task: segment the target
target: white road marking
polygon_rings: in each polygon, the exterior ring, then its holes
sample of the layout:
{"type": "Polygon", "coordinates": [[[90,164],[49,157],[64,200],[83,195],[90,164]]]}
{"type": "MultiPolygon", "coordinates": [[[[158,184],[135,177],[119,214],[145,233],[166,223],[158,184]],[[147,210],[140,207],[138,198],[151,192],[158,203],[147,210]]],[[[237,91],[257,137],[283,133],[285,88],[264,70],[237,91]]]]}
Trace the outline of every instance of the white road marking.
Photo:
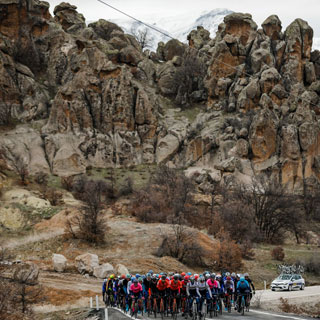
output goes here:
{"type": "Polygon", "coordinates": [[[271,313],[265,312],[254,310],[250,310],[250,312],[259,313],[257,314],[262,314],[274,317],[284,318],[289,319],[300,320],[304,318],[298,318],[293,316],[279,315],[271,313]]]}

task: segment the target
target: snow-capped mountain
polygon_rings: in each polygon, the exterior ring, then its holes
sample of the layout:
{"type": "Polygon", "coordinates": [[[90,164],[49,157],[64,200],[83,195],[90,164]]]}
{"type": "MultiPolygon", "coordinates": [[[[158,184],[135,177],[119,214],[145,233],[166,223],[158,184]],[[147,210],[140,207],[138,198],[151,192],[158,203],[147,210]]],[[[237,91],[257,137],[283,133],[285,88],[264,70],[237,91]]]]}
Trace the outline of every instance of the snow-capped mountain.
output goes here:
{"type": "MultiPolygon", "coordinates": [[[[195,12],[188,14],[179,15],[175,16],[158,18],[154,17],[145,17],[142,21],[168,35],[181,41],[182,42],[187,42],[187,36],[192,30],[197,28],[197,26],[202,26],[209,31],[212,38],[214,37],[220,23],[223,22],[223,18],[233,12],[227,9],[216,9],[211,11],[207,11],[199,13],[195,12]]],[[[109,20],[117,24],[127,33],[132,34],[136,34],[140,31],[143,32],[147,27],[139,22],[129,19],[115,19],[113,20],[109,20]]],[[[155,51],[159,42],[161,41],[166,42],[170,40],[170,38],[152,29],[148,28],[148,34],[150,41],[150,49],[155,51]]]]}

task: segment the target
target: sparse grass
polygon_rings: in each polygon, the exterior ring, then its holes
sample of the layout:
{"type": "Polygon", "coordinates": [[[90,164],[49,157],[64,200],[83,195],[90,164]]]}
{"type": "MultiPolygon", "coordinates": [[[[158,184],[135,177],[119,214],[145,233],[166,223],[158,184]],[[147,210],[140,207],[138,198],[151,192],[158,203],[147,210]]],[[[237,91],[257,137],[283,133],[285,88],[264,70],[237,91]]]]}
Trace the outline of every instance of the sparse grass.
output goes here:
{"type": "Polygon", "coordinates": [[[192,106],[183,110],[180,112],[176,114],[176,118],[179,119],[182,117],[186,117],[189,121],[190,123],[194,122],[197,116],[203,109],[204,108],[199,105],[195,105],[197,106],[192,106]]]}

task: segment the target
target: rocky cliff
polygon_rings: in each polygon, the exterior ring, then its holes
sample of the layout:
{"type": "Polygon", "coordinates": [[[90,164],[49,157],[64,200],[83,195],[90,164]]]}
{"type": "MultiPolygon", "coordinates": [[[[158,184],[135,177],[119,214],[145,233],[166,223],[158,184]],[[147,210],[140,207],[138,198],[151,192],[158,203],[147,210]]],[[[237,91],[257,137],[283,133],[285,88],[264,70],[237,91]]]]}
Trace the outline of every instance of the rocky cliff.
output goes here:
{"type": "Polygon", "coordinates": [[[226,16],[214,39],[201,27],[188,34],[189,46],[175,40],[159,44],[157,52],[142,51],[138,41],[115,24],[101,19],[86,26],[84,16],[76,11],[77,7],[63,2],[54,9],[54,18],[50,15],[47,3],[35,0],[0,0],[0,120],[1,124],[0,145],[2,155],[9,167],[18,156],[28,164],[30,172],[47,171],[62,176],[83,173],[88,166],[98,167],[125,166],[165,162],[179,168],[186,168],[188,173],[199,170],[212,180],[229,182],[236,178],[249,183],[253,175],[262,172],[274,175],[292,190],[301,191],[305,185],[318,183],[320,176],[319,102],[320,88],[320,51],[311,52],[313,31],[305,21],[297,18],[283,33],[279,17],[273,16],[267,17],[260,30],[249,14],[234,13],[226,16]],[[190,64],[190,54],[194,54],[205,68],[205,74],[193,71],[187,94],[181,83],[188,79],[181,76],[190,64]],[[186,117],[186,110],[199,111],[196,117],[186,117]],[[174,106],[177,101],[181,108],[174,106]]]}

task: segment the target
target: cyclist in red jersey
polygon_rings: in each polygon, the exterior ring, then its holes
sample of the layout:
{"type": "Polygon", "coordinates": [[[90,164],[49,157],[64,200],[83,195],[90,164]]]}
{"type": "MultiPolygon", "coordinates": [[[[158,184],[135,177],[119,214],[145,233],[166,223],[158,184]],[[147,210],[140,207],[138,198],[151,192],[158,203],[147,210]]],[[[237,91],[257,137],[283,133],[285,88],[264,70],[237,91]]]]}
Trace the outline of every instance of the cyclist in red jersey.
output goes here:
{"type": "Polygon", "coordinates": [[[169,306],[170,310],[172,310],[173,298],[176,298],[177,302],[177,306],[179,303],[179,299],[181,286],[181,282],[179,280],[179,275],[177,274],[175,274],[170,282],[169,287],[169,296],[171,297],[170,301],[170,305],[169,306]]]}

